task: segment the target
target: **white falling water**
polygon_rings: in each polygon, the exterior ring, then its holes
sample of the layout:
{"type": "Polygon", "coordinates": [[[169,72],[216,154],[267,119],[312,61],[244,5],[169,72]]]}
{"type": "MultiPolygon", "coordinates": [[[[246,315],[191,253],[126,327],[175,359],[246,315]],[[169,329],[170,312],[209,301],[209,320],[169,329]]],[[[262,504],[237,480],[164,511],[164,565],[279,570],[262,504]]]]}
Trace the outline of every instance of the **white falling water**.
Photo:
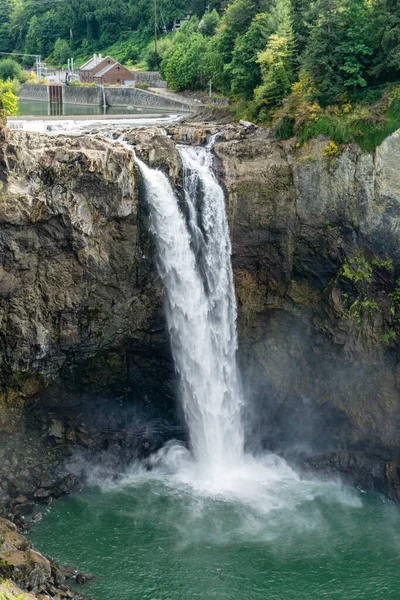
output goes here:
{"type": "Polygon", "coordinates": [[[241,421],[241,398],[236,365],[236,308],[230,257],[231,250],[223,192],[211,169],[211,149],[183,147],[179,149],[184,165],[184,188],[190,216],[189,230],[178,204],[178,200],[167,178],[162,172],[150,169],[141,161],[137,161],[143,176],[150,209],[150,218],[158,249],[159,271],[166,289],[166,314],[175,365],[180,377],[181,398],[190,433],[190,438],[194,459],[205,470],[216,473],[239,466],[243,456],[243,437],[241,421]]]}
{"type": "Polygon", "coordinates": [[[106,100],[105,89],[104,85],[101,86],[102,92],[102,99],[103,105],[102,103],[102,108],[107,108],[107,104],[106,100]]]}
{"type": "MultiPolygon", "coordinates": [[[[259,514],[266,514],[273,510],[285,508],[291,509],[322,494],[336,494],[342,503],[358,506],[359,501],[331,484],[303,480],[282,458],[270,453],[255,457],[244,453],[241,414],[241,396],[236,365],[236,307],[230,258],[231,250],[223,192],[213,173],[211,148],[183,147],[179,148],[184,168],[184,186],[188,217],[188,225],[167,177],[161,171],[153,170],[136,158],[143,177],[150,209],[150,220],[158,248],[159,271],[165,285],[167,321],[176,368],[180,377],[181,397],[189,429],[194,462],[181,446],[171,443],[154,455],[151,464],[156,467],[150,474],[156,481],[160,477],[174,493],[189,489],[204,496],[233,501],[252,508],[259,514]],[[169,475],[164,478],[165,466],[169,475]]],[[[250,511],[239,526],[251,535],[265,524],[258,521],[250,511]]]]}
{"type": "MultiPolygon", "coordinates": [[[[134,467],[119,485],[139,485],[144,481],[162,482],[164,489],[185,499],[195,498],[191,523],[196,527],[197,518],[202,511],[203,501],[197,503],[197,498],[215,498],[251,508],[240,513],[239,529],[251,537],[265,528],[265,521],[256,517],[284,508],[291,511],[320,495],[335,496],[345,505],[360,506],[359,500],[333,484],[303,479],[281,458],[271,453],[255,456],[245,453],[241,417],[242,402],[236,366],[236,307],[230,257],[231,249],[223,192],[213,173],[211,148],[179,147],[184,169],[185,210],[180,210],[179,201],[166,176],[160,171],[151,169],[136,158],[137,163],[142,173],[150,210],[150,221],[158,249],[158,266],[166,291],[166,315],[175,365],[180,377],[181,397],[189,429],[193,457],[179,444],[172,442],[150,457],[151,470],[134,467]],[[188,225],[183,214],[188,214],[188,225]]],[[[183,522],[183,528],[192,526],[183,522]]],[[[215,524],[217,531],[219,526],[217,518],[215,524]]]]}

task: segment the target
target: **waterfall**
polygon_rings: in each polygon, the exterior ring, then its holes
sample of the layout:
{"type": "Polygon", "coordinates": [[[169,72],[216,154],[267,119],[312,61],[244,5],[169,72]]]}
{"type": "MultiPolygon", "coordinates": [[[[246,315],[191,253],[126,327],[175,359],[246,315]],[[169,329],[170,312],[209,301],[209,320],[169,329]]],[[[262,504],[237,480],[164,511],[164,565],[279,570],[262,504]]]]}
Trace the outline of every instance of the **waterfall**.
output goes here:
{"type": "Polygon", "coordinates": [[[151,169],[136,158],[143,177],[147,199],[150,207],[150,221],[158,249],[158,268],[166,290],[166,317],[176,369],[179,375],[181,399],[190,434],[191,447],[195,461],[205,469],[216,473],[238,466],[243,457],[243,436],[241,420],[241,397],[236,365],[236,306],[230,257],[231,249],[223,191],[212,172],[212,156],[210,148],[179,147],[184,169],[184,188],[189,217],[188,226],[179,207],[178,200],[166,176],[160,171],[151,169]]]}
{"type": "Polygon", "coordinates": [[[107,107],[106,97],[105,93],[105,89],[104,85],[101,86],[102,92],[102,102],[103,100],[102,108],[106,109],[107,107]]]}

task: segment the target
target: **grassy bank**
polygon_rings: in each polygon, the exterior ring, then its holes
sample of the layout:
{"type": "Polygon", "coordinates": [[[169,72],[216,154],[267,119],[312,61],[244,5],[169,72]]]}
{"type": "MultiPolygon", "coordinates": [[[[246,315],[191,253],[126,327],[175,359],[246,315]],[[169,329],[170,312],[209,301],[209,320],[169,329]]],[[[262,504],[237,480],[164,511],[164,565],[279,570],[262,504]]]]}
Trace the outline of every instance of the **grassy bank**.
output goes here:
{"type": "Polygon", "coordinates": [[[304,144],[308,139],[321,135],[327,136],[337,144],[357,143],[365,151],[372,151],[389,135],[400,128],[400,85],[389,85],[381,94],[377,101],[371,102],[361,99],[352,102],[347,99],[340,103],[323,109],[317,103],[295,97],[296,89],[292,95],[274,115],[271,123],[277,136],[284,139],[296,137],[300,145],[304,144]]]}

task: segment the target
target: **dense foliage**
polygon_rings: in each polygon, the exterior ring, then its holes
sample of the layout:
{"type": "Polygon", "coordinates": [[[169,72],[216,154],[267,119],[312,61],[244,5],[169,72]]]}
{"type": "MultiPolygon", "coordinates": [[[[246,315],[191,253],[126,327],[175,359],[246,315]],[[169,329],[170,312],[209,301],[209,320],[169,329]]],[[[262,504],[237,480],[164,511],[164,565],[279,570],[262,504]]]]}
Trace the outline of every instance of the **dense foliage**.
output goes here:
{"type": "Polygon", "coordinates": [[[11,81],[7,81],[5,82],[0,79],[0,117],[7,116],[13,116],[17,114],[17,98],[13,92],[13,85],[11,81]]]}
{"type": "MultiPolygon", "coordinates": [[[[43,59],[49,58],[62,65],[70,55],[83,59],[93,52],[103,52],[114,45],[117,45],[117,59],[136,62],[152,39],[154,28],[153,0],[65,0],[0,0],[0,51],[42,55],[43,59]]],[[[158,10],[157,25],[159,35],[171,30],[175,19],[181,19],[189,12],[200,17],[206,12],[207,0],[157,0],[158,10]]],[[[215,28],[213,22],[216,12],[213,17],[205,20],[204,34],[214,33],[215,28]]],[[[215,6],[222,11],[221,0],[211,0],[209,4],[211,11],[215,6]]],[[[27,63],[32,64],[32,59],[27,59],[27,63]]]]}
{"type": "Polygon", "coordinates": [[[207,79],[212,79],[213,88],[235,100],[238,115],[264,122],[272,122],[280,135],[297,135],[303,140],[319,133],[330,135],[339,142],[357,138],[364,148],[372,147],[385,135],[400,126],[400,109],[399,86],[394,85],[400,82],[400,0],[232,0],[216,21],[214,33],[206,35],[200,24],[211,15],[206,14],[200,22],[194,17],[182,28],[162,55],[161,68],[163,74],[175,89],[193,88],[206,89],[207,79]]]}
{"type": "MultiPolygon", "coordinates": [[[[210,0],[157,0],[158,55],[154,50],[153,33],[154,23],[153,0],[22,0],[0,0],[0,51],[42,55],[54,64],[63,65],[72,54],[78,63],[88,58],[92,52],[108,52],[122,62],[151,69],[159,68],[171,87],[177,90],[190,89],[207,90],[211,80],[213,90],[234,99],[238,114],[263,122],[274,122],[281,134],[304,131],[305,124],[313,129],[330,129],[334,107],[339,107],[340,119],[343,124],[362,122],[363,127],[374,128],[377,121],[397,122],[397,96],[386,86],[400,81],[400,0],[210,0]],[[183,18],[189,12],[192,16],[174,35],[171,31],[174,20],[183,18]],[[378,104],[379,110],[362,111],[362,107],[374,105],[383,94],[384,100],[378,104]]],[[[11,74],[9,79],[18,79],[19,75],[11,74]]],[[[32,64],[33,58],[28,58],[25,65],[32,64]]]]}
{"type": "MultiPolygon", "coordinates": [[[[213,37],[206,37],[202,32],[201,27],[194,18],[175,37],[173,45],[163,57],[162,67],[164,71],[174,71],[177,86],[184,89],[188,82],[179,79],[180,64],[176,59],[176,49],[180,49],[180,62],[184,62],[193,50],[192,45],[201,45],[222,58],[222,63],[215,60],[216,68],[211,74],[221,92],[249,99],[253,98],[272,107],[288,94],[293,83],[304,73],[309,74],[314,85],[314,98],[324,107],[344,95],[354,96],[360,89],[400,79],[400,2],[391,0],[317,0],[311,3],[300,0],[234,0],[223,13],[213,37]],[[174,55],[175,67],[170,64],[174,55]]],[[[201,85],[202,73],[207,71],[203,63],[210,60],[200,57],[197,71],[199,78],[191,78],[194,86],[201,85]]]]}

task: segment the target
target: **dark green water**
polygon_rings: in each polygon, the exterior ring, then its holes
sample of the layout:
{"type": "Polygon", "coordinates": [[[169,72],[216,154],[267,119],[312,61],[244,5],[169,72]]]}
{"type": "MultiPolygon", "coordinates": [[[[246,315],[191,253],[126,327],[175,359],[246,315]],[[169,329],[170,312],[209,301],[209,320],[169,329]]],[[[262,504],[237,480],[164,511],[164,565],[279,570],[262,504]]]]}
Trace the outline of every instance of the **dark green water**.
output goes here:
{"type": "Polygon", "coordinates": [[[19,100],[18,105],[18,112],[17,116],[71,116],[114,114],[148,114],[156,112],[162,112],[162,110],[151,110],[144,108],[138,108],[108,107],[105,111],[102,107],[94,105],[84,105],[64,104],[61,111],[58,106],[50,104],[46,102],[37,101],[19,100]]]}
{"type": "Polygon", "coordinates": [[[194,490],[189,477],[154,475],[135,473],[118,485],[96,486],[74,497],[64,499],[45,511],[43,520],[36,526],[31,538],[37,548],[64,563],[72,564],[95,575],[95,581],[80,590],[100,600],[318,600],[328,599],[349,600],[398,600],[400,596],[400,508],[377,497],[329,483],[305,482],[278,467],[271,469],[264,482],[265,469],[256,485],[242,478],[221,491],[202,482],[194,490]]]}

